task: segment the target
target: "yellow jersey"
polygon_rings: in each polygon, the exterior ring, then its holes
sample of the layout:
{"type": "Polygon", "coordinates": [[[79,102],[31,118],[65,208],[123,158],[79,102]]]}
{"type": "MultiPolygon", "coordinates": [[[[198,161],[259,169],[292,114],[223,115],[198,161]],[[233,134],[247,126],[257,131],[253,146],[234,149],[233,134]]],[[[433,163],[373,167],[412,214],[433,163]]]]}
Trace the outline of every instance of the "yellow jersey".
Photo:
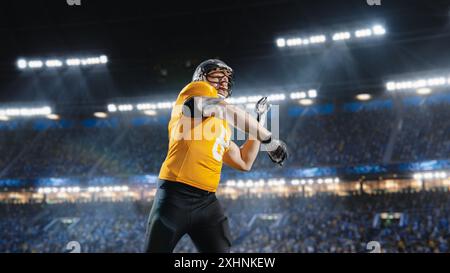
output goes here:
{"type": "Polygon", "coordinates": [[[165,180],[180,182],[210,192],[215,192],[219,184],[222,166],[222,161],[223,155],[229,148],[231,133],[228,123],[224,120],[214,117],[195,119],[183,115],[182,110],[185,101],[193,96],[211,97],[218,98],[218,92],[213,86],[206,82],[199,81],[188,84],[179,94],[172,110],[171,117],[168,125],[169,139],[169,144],[167,156],[160,169],[159,178],[165,180]]]}

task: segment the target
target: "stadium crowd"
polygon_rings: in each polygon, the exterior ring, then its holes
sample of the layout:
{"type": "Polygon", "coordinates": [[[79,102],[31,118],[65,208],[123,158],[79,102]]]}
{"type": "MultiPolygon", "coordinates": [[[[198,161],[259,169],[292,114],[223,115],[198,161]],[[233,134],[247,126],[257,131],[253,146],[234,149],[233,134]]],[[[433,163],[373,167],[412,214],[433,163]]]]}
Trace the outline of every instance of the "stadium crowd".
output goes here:
{"type": "MultiPolygon", "coordinates": [[[[289,167],[345,166],[384,163],[389,141],[392,141],[392,155],[386,159],[387,163],[437,159],[447,159],[450,152],[450,108],[447,103],[405,107],[401,112],[393,109],[377,109],[352,112],[338,111],[332,114],[291,116],[281,111],[280,134],[288,144],[290,152],[289,167]]],[[[23,130],[0,130],[0,169],[2,178],[21,178],[120,175],[124,176],[157,173],[166,155],[168,139],[166,123],[156,123],[140,126],[134,126],[123,121],[118,127],[59,129],[48,129],[43,131],[23,130]]],[[[253,169],[262,169],[274,166],[266,156],[259,156],[253,169]]]]}
{"type": "MultiPolygon", "coordinates": [[[[379,241],[383,252],[448,252],[450,240],[450,194],[442,191],[417,192],[346,196],[318,195],[307,197],[292,195],[287,197],[273,196],[260,197],[243,195],[236,199],[223,198],[223,205],[230,220],[234,252],[367,252],[366,246],[369,241],[379,241]],[[379,220],[382,212],[397,212],[403,216],[400,222],[379,220]]],[[[330,114],[292,116],[283,111],[280,127],[282,138],[288,143],[291,155],[289,164],[294,167],[345,166],[385,162],[387,150],[391,147],[391,156],[387,157],[387,162],[410,162],[433,159],[447,159],[450,152],[450,107],[445,103],[435,103],[430,105],[409,106],[399,109],[375,109],[350,112],[337,110],[330,114]]],[[[157,173],[166,155],[167,147],[167,125],[164,121],[135,126],[123,119],[117,127],[111,126],[63,129],[34,130],[30,128],[0,129],[0,177],[29,179],[55,177],[73,177],[124,176],[157,173]]],[[[152,203],[127,201],[55,204],[0,204],[0,252],[65,252],[67,243],[73,241],[80,242],[82,252],[142,252],[147,217],[152,203]]],[[[175,252],[196,252],[194,247],[186,235],[176,247],[175,252]]],[[[266,156],[259,156],[254,166],[254,170],[266,170],[273,165],[266,156]]]]}
{"type": "MultiPolygon", "coordinates": [[[[367,243],[371,241],[379,241],[382,252],[448,252],[450,241],[450,194],[446,191],[435,190],[419,192],[406,192],[341,196],[326,194],[305,197],[294,194],[287,197],[268,195],[261,197],[243,195],[235,199],[221,198],[230,222],[233,240],[232,252],[368,252],[367,243]],[[401,213],[403,220],[395,222],[376,222],[377,215],[384,212],[401,213]]],[[[81,252],[141,252],[143,248],[146,222],[151,203],[145,202],[92,202],[94,203],[52,204],[0,205],[0,252],[68,252],[66,246],[71,241],[80,242],[81,252]]],[[[174,252],[196,252],[187,235],[180,240],[174,252]]]]}

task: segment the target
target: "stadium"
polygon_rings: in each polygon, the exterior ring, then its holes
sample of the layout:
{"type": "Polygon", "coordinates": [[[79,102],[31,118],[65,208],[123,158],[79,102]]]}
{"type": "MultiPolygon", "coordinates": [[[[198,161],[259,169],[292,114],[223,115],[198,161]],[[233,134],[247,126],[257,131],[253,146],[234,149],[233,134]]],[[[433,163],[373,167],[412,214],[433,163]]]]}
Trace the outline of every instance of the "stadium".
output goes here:
{"type": "MultiPolygon", "coordinates": [[[[225,5],[203,4],[155,5],[151,10],[137,4],[105,4],[100,1],[83,1],[78,5],[63,1],[29,4],[25,7],[13,1],[4,2],[0,31],[4,36],[0,64],[0,252],[13,253],[124,253],[143,252],[148,218],[157,193],[160,169],[169,151],[168,125],[178,93],[190,82],[195,69],[204,59],[217,58],[232,66],[236,75],[233,95],[225,100],[253,114],[256,102],[265,95],[272,107],[267,126],[288,146],[289,157],[282,166],[275,165],[262,150],[250,170],[239,172],[224,164],[217,193],[229,221],[232,253],[444,253],[450,251],[450,72],[448,65],[450,38],[450,2],[402,1],[369,5],[370,0],[341,3],[283,1],[232,1],[225,5]]],[[[173,250],[177,253],[194,253],[198,251],[188,235],[184,235],[173,250]]],[[[246,135],[233,128],[237,145],[243,145],[246,135]]]]}

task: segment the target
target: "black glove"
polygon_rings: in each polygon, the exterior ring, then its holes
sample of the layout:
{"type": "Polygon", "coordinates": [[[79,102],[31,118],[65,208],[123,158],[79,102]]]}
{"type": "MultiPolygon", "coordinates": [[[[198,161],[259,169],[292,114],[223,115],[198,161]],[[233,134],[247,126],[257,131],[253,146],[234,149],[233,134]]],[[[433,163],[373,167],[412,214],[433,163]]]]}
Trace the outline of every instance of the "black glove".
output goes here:
{"type": "Polygon", "coordinates": [[[272,161],[273,162],[277,164],[283,165],[284,161],[286,161],[288,157],[288,153],[287,146],[283,141],[269,138],[268,140],[262,142],[265,148],[268,153],[269,157],[272,161]]]}

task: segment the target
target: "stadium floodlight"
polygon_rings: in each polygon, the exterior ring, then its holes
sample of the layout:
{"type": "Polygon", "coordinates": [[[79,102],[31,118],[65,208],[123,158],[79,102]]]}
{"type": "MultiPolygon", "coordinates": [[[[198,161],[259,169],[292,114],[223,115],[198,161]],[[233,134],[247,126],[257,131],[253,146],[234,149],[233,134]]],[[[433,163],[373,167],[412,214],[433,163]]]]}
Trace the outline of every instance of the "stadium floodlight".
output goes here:
{"type": "Polygon", "coordinates": [[[306,92],[293,92],[295,93],[290,93],[290,98],[294,100],[297,99],[301,99],[306,98],[306,92]]]}
{"type": "Polygon", "coordinates": [[[372,97],[371,95],[366,93],[361,93],[363,94],[359,94],[356,96],[356,100],[357,99],[361,101],[366,101],[371,99],[372,97]]]}
{"type": "Polygon", "coordinates": [[[446,83],[446,78],[444,77],[434,77],[436,78],[431,78],[427,80],[427,82],[428,86],[432,86],[445,85],[446,83]]]}
{"type": "Polygon", "coordinates": [[[303,46],[311,44],[314,44],[325,43],[327,39],[326,35],[320,34],[322,35],[314,35],[307,38],[294,37],[288,39],[280,38],[276,40],[276,43],[278,47],[290,47],[303,46]]]}
{"type": "Polygon", "coordinates": [[[56,114],[50,114],[46,116],[48,119],[52,120],[56,120],[60,119],[60,116],[56,114]]]}
{"type": "Polygon", "coordinates": [[[98,57],[78,58],[72,58],[66,59],[66,65],[69,66],[82,66],[95,65],[104,64],[108,63],[108,58],[106,55],[102,55],[98,57]]]}
{"type": "MultiPolygon", "coordinates": [[[[419,88],[427,86],[427,81],[424,79],[420,79],[412,82],[412,87],[415,88],[419,88]]],[[[407,85],[410,83],[408,82],[405,84],[407,85]]]]}
{"type": "Polygon", "coordinates": [[[443,179],[447,177],[447,174],[444,172],[439,172],[438,171],[434,172],[416,173],[413,175],[414,179],[418,180],[425,179],[443,179]]]}
{"type": "Polygon", "coordinates": [[[380,25],[376,25],[372,27],[372,28],[374,35],[384,35],[386,33],[386,29],[382,26],[380,25]]]}
{"type": "Polygon", "coordinates": [[[312,185],[314,182],[314,180],[312,179],[308,179],[307,183],[308,181],[308,184],[312,185]]]}
{"type": "Polygon", "coordinates": [[[390,82],[386,83],[386,88],[388,91],[392,91],[396,90],[396,87],[395,82],[390,82]]]}
{"type": "Polygon", "coordinates": [[[52,113],[52,111],[50,107],[46,106],[47,107],[29,108],[24,107],[20,108],[12,108],[0,109],[0,116],[12,117],[17,116],[27,117],[30,116],[38,116],[40,115],[44,116],[48,115],[52,113]]]}
{"type": "Polygon", "coordinates": [[[305,185],[306,184],[306,180],[304,179],[303,179],[300,181],[301,185],[305,185]]]}
{"type": "Polygon", "coordinates": [[[321,178],[317,180],[317,182],[318,184],[322,184],[324,182],[323,179],[322,180],[321,178]]]}
{"type": "Polygon", "coordinates": [[[120,105],[119,104],[118,109],[120,112],[132,111],[133,109],[133,105],[129,104],[122,104],[124,105],[120,105]]]}
{"type": "Polygon", "coordinates": [[[421,180],[423,177],[424,176],[420,173],[417,173],[413,175],[413,178],[417,180],[421,180]]]}
{"type": "Polygon", "coordinates": [[[9,108],[11,109],[6,109],[6,114],[9,116],[20,116],[21,114],[21,113],[20,109],[16,108],[9,108]]]}
{"type": "Polygon", "coordinates": [[[418,89],[431,87],[438,86],[450,85],[445,77],[430,77],[432,78],[424,79],[425,78],[413,80],[399,81],[398,82],[392,81],[386,83],[386,89],[389,91],[403,90],[414,89],[418,89]]]}
{"type": "Polygon", "coordinates": [[[168,109],[172,108],[173,104],[172,102],[159,102],[161,103],[157,103],[156,107],[158,108],[156,109],[168,109]]]}
{"type": "Polygon", "coordinates": [[[102,112],[95,112],[93,115],[98,118],[107,118],[108,116],[106,113],[102,112]]]}
{"type": "Polygon", "coordinates": [[[299,46],[303,44],[307,44],[310,42],[306,43],[304,43],[308,41],[307,40],[303,40],[300,38],[291,38],[286,41],[286,44],[288,47],[299,46]]]}
{"type": "Polygon", "coordinates": [[[32,110],[34,109],[25,108],[21,108],[17,110],[19,110],[19,111],[18,115],[21,116],[31,116],[36,112],[32,110]]]}
{"type": "Polygon", "coordinates": [[[431,93],[432,91],[432,89],[428,88],[420,88],[416,90],[416,93],[420,95],[426,95],[431,93]]]}
{"type": "Polygon", "coordinates": [[[34,69],[42,68],[44,65],[48,68],[56,68],[65,66],[69,67],[78,66],[99,65],[108,63],[108,57],[105,55],[100,55],[100,56],[84,58],[78,58],[74,57],[68,58],[64,60],[55,59],[39,60],[40,59],[33,60],[19,59],[17,62],[17,67],[22,70],[27,68],[34,69]]]}
{"type": "Polygon", "coordinates": [[[335,178],[334,181],[335,185],[336,184],[340,183],[340,179],[339,178],[335,178]]]}
{"type": "Polygon", "coordinates": [[[308,91],[308,97],[311,98],[316,98],[317,96],[317,91],[314,89],[312,89],[308,91]]]}
{"type": "Polygon", "coordinates": [[[284,38],[280,38],[276,40],[276,43],[278,47],[285,47],[286,45],[286,40],[284,38]]]}
{"type": "Polygon", "coordinates": [[[157,105],[156,104],[146,103],[140,103],[136,105],[137,110],[143,111],[141,110],[153,110],[157,108],[157,105]]]}
{"type": "Polygon", "coordinates": [[[42,108],[38,111],[41,111],[42,113],[42,115],[48,115],[52,113],[52,111],[50,107],[47,106],[42,108]]]}
{"type": "Polygon", "coordinates": [[[106,55],[102,55],[98,57],[94,57],[82,58],[80,59],[80,63],[82,66],[95,65],[104,64],[108,63],[108,58],[106,55]]]}
{"type": "Polygon", "coordinates": [[[352,38],[352,33],[353,31],[356,38],[361,38],[373,36],[381,36],[386,34],[386,29],[381,25],[377,24],[370,27],[349,31],[344,31],[326,34],[314,35],[307,38],[293,37],[285,39],[286,38],[280,38],[276,39],[276,44],[279,48],[283,47],[287,47],[306,46],[310,44],[326,43],[328,35],[334,41],[339,41],[348,40],[352,38]]]}
{"type": "Polygon", "coordinates": [[[315,36],[311,36],[309,39],[312,44],[320,43],[324,43],[326,40],[326,36],[324,35],[317,35],[315,36]]]}
{"type": "Polygon", "coordinates": [[[46,67],[51,68],[56,67],[60,67],[64,64],[59,60],[55,59],[50,59],[52,60],[47,60],[45,63],[46,67]]]}
{"type": "Polygon", "coordinates": [[[303,99],[299,100],[299,102],[301,105],[308,106],[313,104],[315,102],[311,99],[303,99]]]}
{"type": "Polygon", "coordinates": [[[333,179],[331,178],[326,178],[325,181],[326,184],[329,184],[333,182],[333,179]]]}
{"type": "Polygon", "coordinates": [[[40,68],[43,67],[43,62],[40,60],[33,60],[28,62],[28,67],[32,69],[36,68],[40,68]]]}
{"type": "Polygon", "coordinates": [[[99,57],[89,57],[91,58],[86,58],[81,60],[81,65],[85,66],[88,65],[93,65],[100,64],[101,62],[99,57]]]}
{"type": "Polygon", "coordinates": [[[100,59],[100,63],[105,64],[108,62],[108,57],[106,55],[102,55],[98,58],[100,59]]]}
{"type": "Polygon", "coordinates": [[[361,30],[356,30],[355,33],[355,37],[359,38],[368,37],[372,36],[372,30],[370,29],[359,29],[361,30]]]}
{"type": "Polygon", "coordinates": [[[70,58],[72,59],[67,59],[66,61],[66,65],[69,66],[79,66],[81,64],[81,60],[78,58],[70,58]]]}
{"type": "Polygon", "coordinates": [[[300,183],[301,182],[297,179],[293,179],[292,181],[291,179],[291,184],[294,185],[299,185],[300,183]]]}
{"type": "Polygon", "coordinates": [[[333,40],[335,41],[346,40],[351,38],[351,36],[350,32],[337,32],[339,33],[335,33],[332,37],[333,40]]]}
{"type": "Polygon", "coordinates": [[[111,112],[116,112],[117,110],[117,106],[114,104],[109,104],[107,107],[108,111],[111,112]]]}
{"type": "Polygon", "coordinates": [[[9,119],[9,117],[5,115],[0,115],[0,121],[8,121],[9,119]]]}
{"type": "Polygon", "coordinates": [[[27,66],[27,61],[24,59],[19,59],[17,62],[17,67],[20,69],[25,69],[27,66]]]}
{"type": "Polygon", "coordinates": [[[156,116],[157,114],[158,113],[154,110],[148,110],[144,111],[144,114],[150,116],[156,116]]]}

